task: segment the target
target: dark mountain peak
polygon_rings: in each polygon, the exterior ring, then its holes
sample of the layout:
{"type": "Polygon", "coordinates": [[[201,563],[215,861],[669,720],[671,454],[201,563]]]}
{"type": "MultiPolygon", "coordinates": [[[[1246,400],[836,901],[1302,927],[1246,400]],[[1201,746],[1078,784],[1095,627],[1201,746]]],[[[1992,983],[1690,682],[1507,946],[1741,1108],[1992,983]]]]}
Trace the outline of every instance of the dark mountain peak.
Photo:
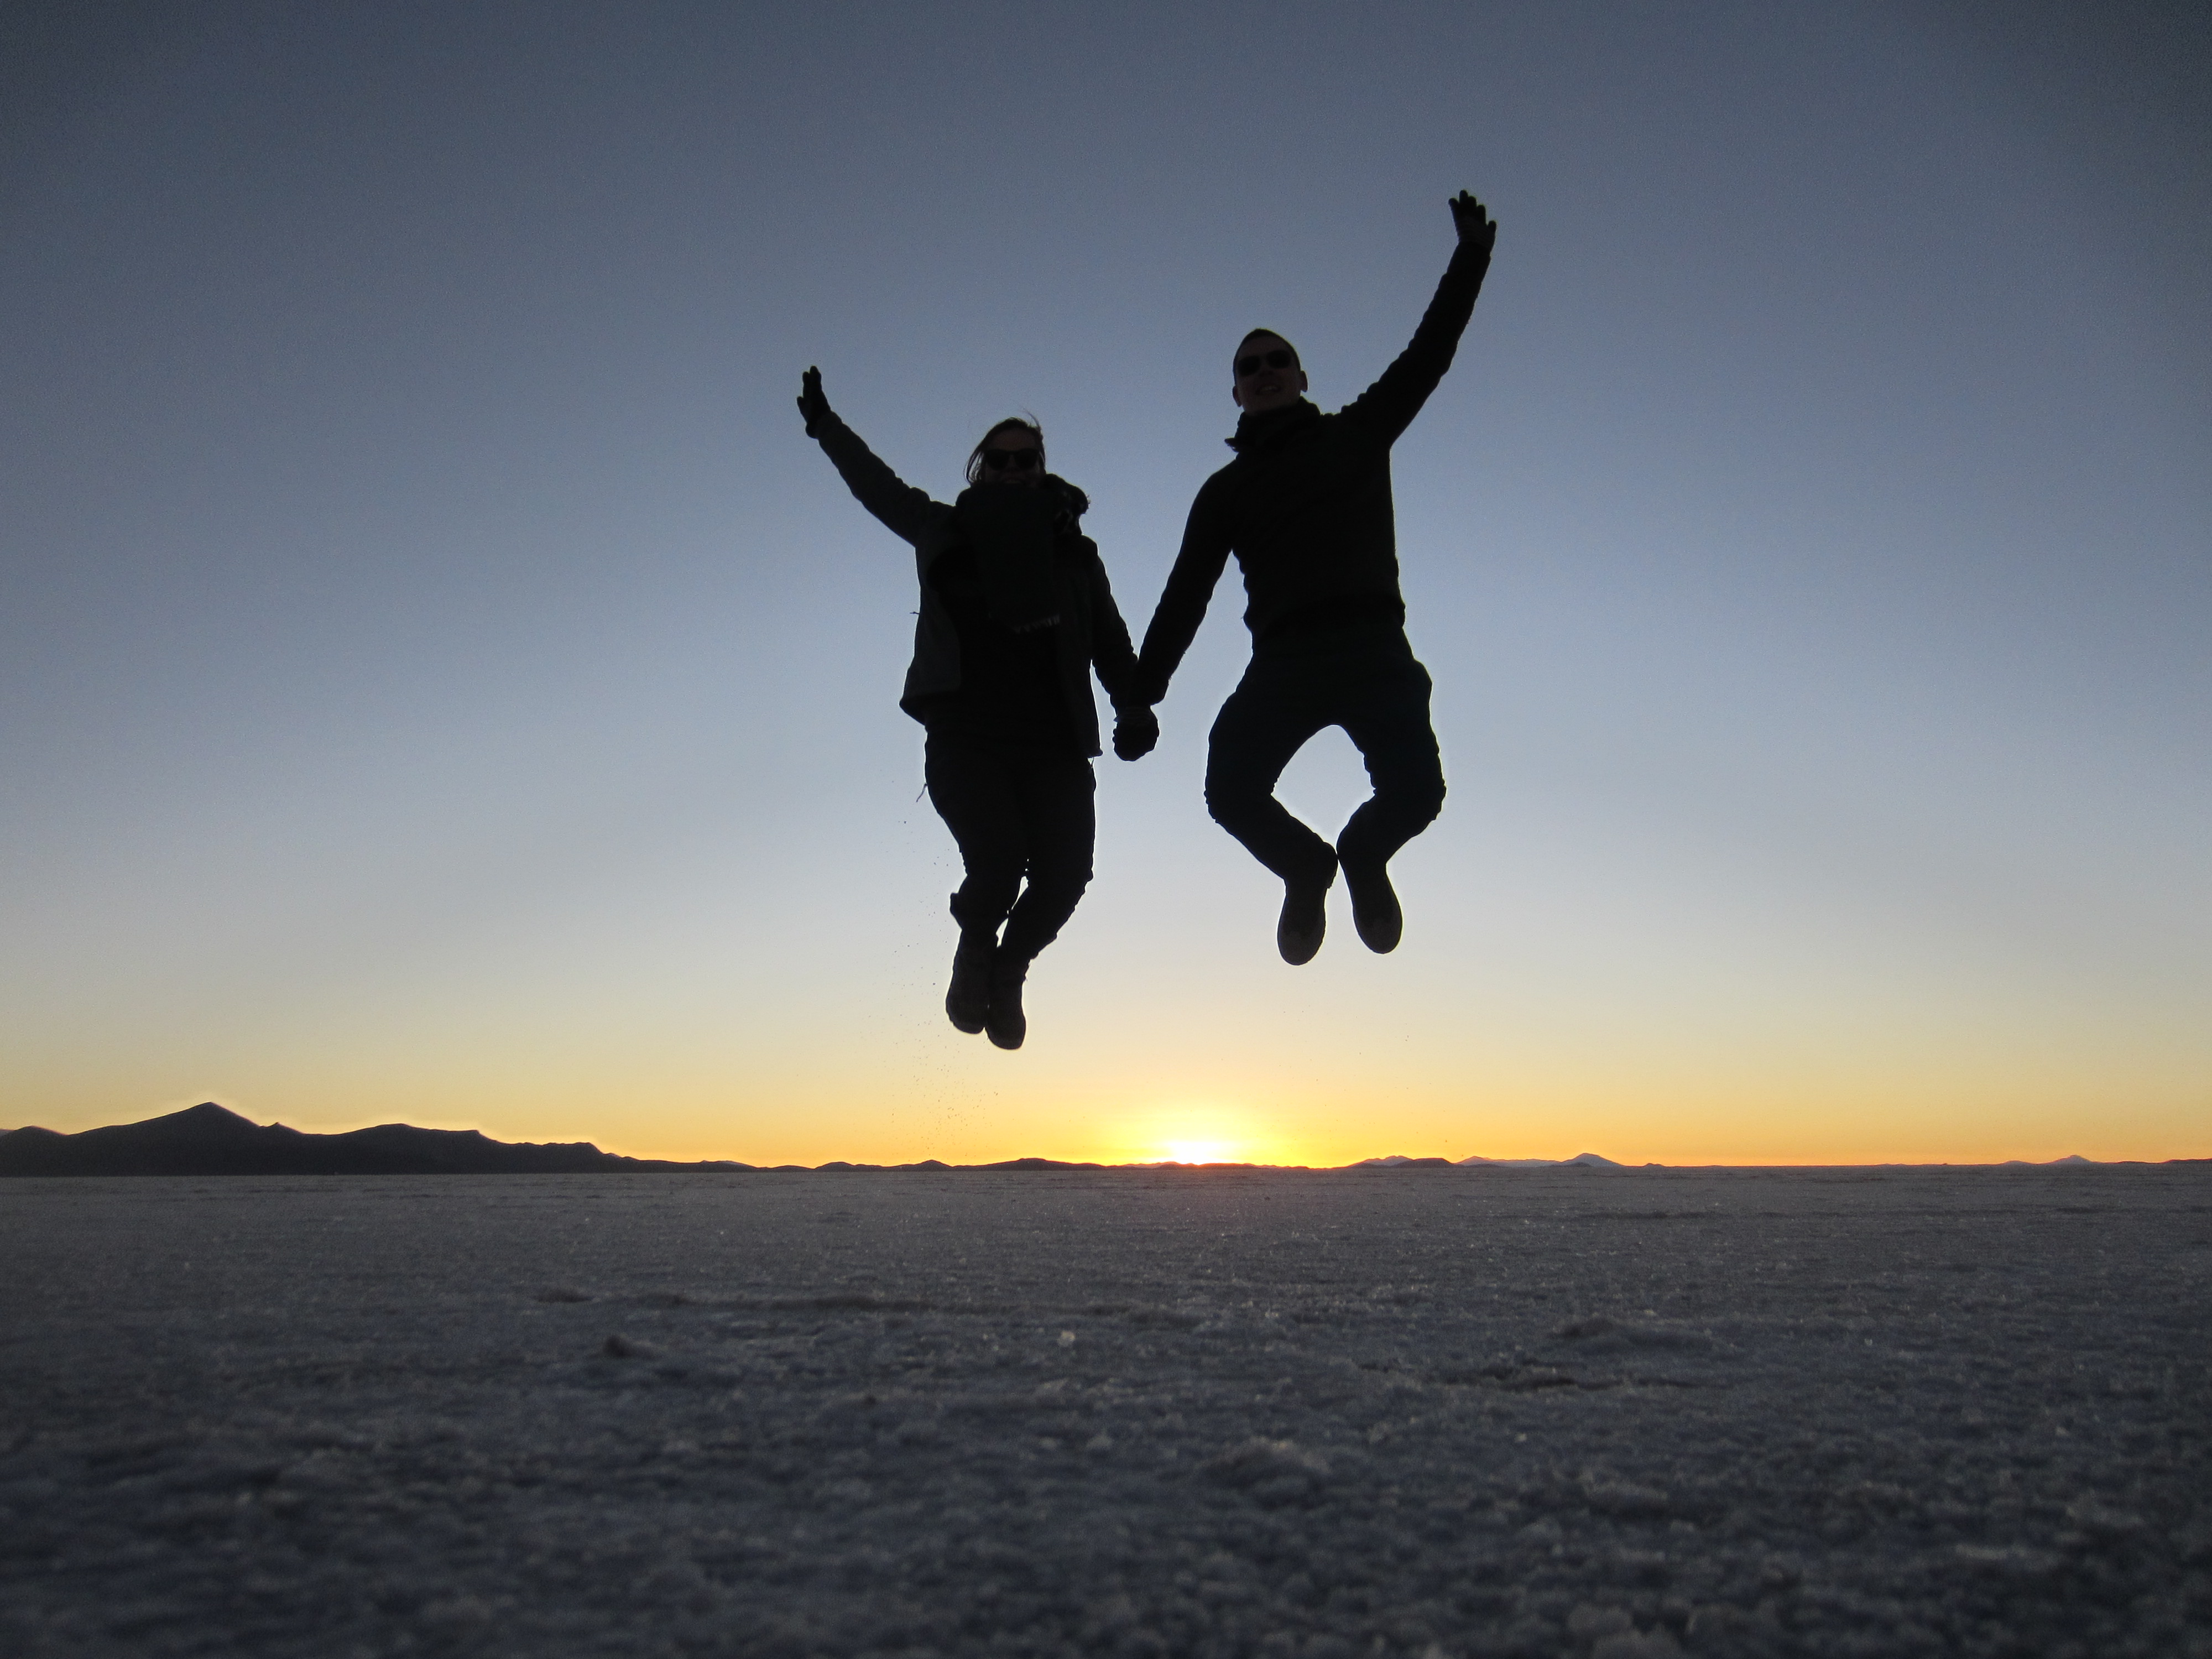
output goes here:
{"type": "Polygon", "coordinates": [[[407,1175],[532,1173],[568,1174],[743,1169],[730,1163],[688,1164],[607,1154],[589,1143],[514,1144],[495,1140],[477,1130],[426,1129],[396,1122],[339,1134],[307,1133],[280,1125],[258,1125],[211,1102],[139,1122],[63,1135],[43,1130],[18,1130],[0,1139],[0,1176],[407,1175]]]}
{"type": "Polygon", "coordinates": [[[131,1127],[143,1128],[159,1125],[171,1125],[200,1133],[234,1135],[258,1131],[262,1126],[213,1102],[206,1102],[131,1127]]]}

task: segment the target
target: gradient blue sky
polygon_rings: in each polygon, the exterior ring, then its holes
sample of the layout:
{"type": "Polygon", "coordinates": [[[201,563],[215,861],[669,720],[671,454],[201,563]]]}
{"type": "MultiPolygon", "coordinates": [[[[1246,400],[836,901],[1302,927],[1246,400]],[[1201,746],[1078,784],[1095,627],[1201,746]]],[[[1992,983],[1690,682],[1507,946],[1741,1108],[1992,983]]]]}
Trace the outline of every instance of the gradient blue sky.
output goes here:
{"type": "MultiPolygon", "coordinates": [[[[2198,6],[574,5],[538,4],[18,7],[0,27],[0,816],[6,838],[0,1122],[77,1129],[209,1098],[308,1128],[403,1120],[747,1161],[1212,1155],[1327,1163],[1386,1152],[1758,1162],[2212,1154],[2212,25],[2198,6]],[[896,708],[914,610],[910,556],[848,496],[792,410],[799,370],[818,362],[839,410],[907,479],[948,498],[984,425],[1034,410],[1141,632],[1199,483],[1226,458],[1230,349],[1263,320],[1297,341],[1324,407],[1354,397],[1405,343],[1451,246],[1447,196],[1468,186],[1501,221],[1497,262],[1453,373],[1397,450],[1398,523],[1413,641],[1432,670],[1452,798],[1400,860],[1407,941],[1378,959],[1344,927],[1305,970],[1273,956],[1274,883],[1203,815],[1203,736],[1247,652],[1233,571],[1172,691],[1153,758],[1101,763],[1098,878],[1032,981],[1030,1046],[1006,1056],[942,1019],[957,856],[920,791],[920,731],[896,708]]],[[[1285,796],[1332,831],[1364,789],[1350,746],[1331,733],[1293,765],[1285,796]]]]}

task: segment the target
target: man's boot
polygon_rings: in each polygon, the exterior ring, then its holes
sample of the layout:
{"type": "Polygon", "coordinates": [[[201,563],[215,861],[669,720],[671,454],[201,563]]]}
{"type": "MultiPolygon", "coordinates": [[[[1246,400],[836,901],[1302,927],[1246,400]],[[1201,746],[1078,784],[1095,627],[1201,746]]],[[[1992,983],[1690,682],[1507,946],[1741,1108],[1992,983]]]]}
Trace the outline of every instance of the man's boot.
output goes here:
{"type": "Polygon", "coordinates": [[[1380,861],[1370,863],[1347,857],[1342,859],[1341,867],[1352,904],[1355,927],[1363,942],[1373,951],[1384,954],[1395,949],[1401,939],[1403,924],[1401,907],[1388,876],[1387,865],[1380,861]]]}
{"type": "Polygon", "coordinates": [[[1326,923],[1326,896],[1337,874],[1336,860],[1332,853],[1328,867],[1316,879],[1285,879],[1285,896],[1279,920],[1277,937],[1279,951],[1285,961],[1292,965],[1303,965],[1313,959],[1322,945],[1326,923]]]}

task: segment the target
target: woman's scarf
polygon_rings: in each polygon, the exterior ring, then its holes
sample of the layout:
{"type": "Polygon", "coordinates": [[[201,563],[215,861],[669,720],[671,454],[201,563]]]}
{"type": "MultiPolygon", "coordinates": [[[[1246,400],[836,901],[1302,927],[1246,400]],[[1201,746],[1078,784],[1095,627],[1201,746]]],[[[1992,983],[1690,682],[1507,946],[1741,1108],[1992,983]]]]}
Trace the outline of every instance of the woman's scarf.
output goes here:
{"type": "Polygon", "coordinates": [[[1075,533],[1077,520],[1088,504],[1080,489],[1049,475],[1040,488],[1006,485],[972,486],[955,503],[955,524],[975,556],[990,619],[1019,634],[1057,624],[1068,610],[1067,578],[1056,556],[1054,544],[1060,533],[1075,533]]]}

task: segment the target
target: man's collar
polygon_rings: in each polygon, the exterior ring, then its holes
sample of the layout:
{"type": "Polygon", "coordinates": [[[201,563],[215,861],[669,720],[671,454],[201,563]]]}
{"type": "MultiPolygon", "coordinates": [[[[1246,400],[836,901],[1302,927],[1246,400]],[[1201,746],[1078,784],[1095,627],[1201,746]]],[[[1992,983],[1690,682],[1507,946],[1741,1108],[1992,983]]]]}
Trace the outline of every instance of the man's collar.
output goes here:
{"type": "Polygon", "coordinates": [[[1235,434],[1224,441],[1240,455],[1265,446],[1285,433],[1322,416],[1318,407],[1302,397],[1289,405],[1255,414],[1248,412],[1241,416],[1235,434]]]}

